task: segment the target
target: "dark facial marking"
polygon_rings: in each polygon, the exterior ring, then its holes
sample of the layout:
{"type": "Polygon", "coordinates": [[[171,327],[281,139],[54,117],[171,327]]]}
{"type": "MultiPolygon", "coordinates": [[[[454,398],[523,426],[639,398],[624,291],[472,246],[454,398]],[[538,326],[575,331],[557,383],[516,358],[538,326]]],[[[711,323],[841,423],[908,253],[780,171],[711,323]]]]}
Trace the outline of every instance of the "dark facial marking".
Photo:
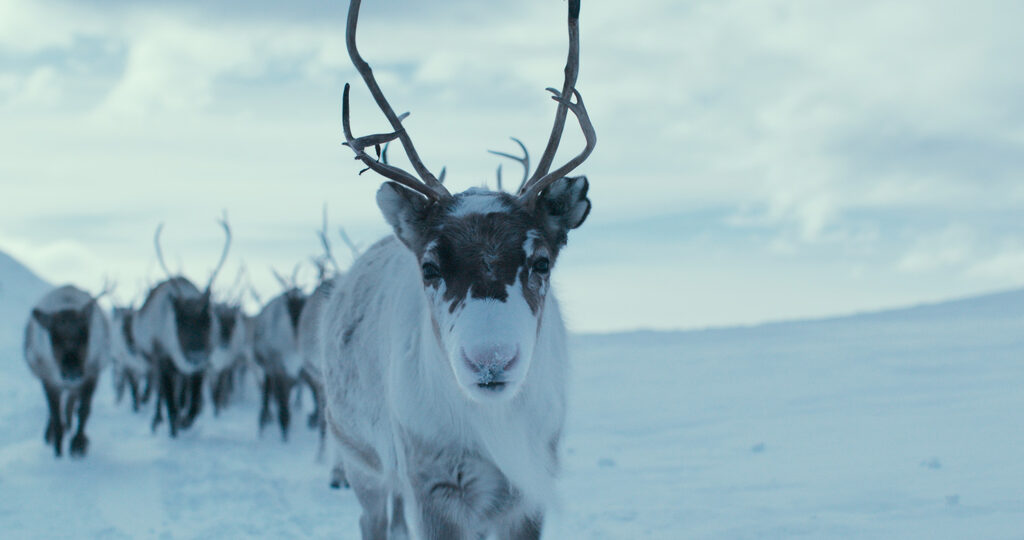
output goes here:
{"type": "Polygon", "coordinates": [[[175,297],[172,301],[179,344],[183,353],[209,353],[212,347],[211,338],[212,319],[211,314],[211,306],[208,297],[180,298],[175,297]]]}
{"type": "Polygon", "coordinates": [[[215,305],[215,312],[219,325],[219,340],[221,344],[228,344],[234,331],[237,320],[238,308],[232,306],[221,304],[215,305]]]}
{"type": "Polygon", "coordinates": [[[440,276],[446,287],[444,298],[454,309],[457,304],[468,297],[476,299],[493,299],[503,302],[507,300],[507,287],[514,284],[519,268],[524,265],[526,258],[523,247],[530,224],[525,214],[504,212],[484,215],[475,214],[459,218],[449,218],[443,225],[437,238],[436,254],[440,276]]]}
{"type": "Polygon", "coordinates": [[[85,312],[78,310],[63,310],[58,312],[46,314],[49,324],[47,328],[49,332],[53,354],[62,376],[66,378],[80,378],[84,372],[84,363],[86,358],[89,338],[89,317],[85,312]]]}
{"type": "Polygon", "coordinates": [[[127,348],[129,352],[134,354],[137,351],[133,333],[133,313],[128,312],[124,314],[122,320],[121,331],[127,348]]]}
{"type": "Polygon", "coordinates": [[[297,332],[299,318],[304,305],[306,301],[306,297],[302,295],[302,293],[296,289],[288,292],[286,299],[287,307],[293,332],[297,332]]]}

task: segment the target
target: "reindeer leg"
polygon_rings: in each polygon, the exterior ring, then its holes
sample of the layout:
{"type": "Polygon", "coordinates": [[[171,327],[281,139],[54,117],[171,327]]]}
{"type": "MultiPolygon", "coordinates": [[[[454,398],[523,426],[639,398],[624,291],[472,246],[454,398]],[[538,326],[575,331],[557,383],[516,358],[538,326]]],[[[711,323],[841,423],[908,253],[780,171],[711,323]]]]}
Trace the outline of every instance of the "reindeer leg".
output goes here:
{"type": "Polygon", "coordinates": [[[389,517],[388,534],[388,538],[403,539],[408,539],[409,536],[405,519],[403,500],[400,495],[394,494],[392,497],[391,514],[389,517]]]}
{"type": "Polygon", "coordinates": [[[154,433],[163,420],[162,405],[166,398],[164,392],[162,381],[163,377],[162,361],[158,360],[153,363],[153,367],[147,384],[151,386],[156,386],[155,408],[154,417],[151,424],[151,429],[154,433]]]}
{"type": "Polygon", "coordinates": [[[72,457],[81,457],[86,454],[88,446],[88,437],[84,434],[86,424],[91,411],[91,403],[97,382],[97,378],[93,378],[84,382],[79,394],[78,417],[78,424],[76,433],[71,440],[70,453],[72,457]]]}
{"type": "MultiPolygon", "coordinates": [[[[178,399],[179,397],[175,391],[175,378],[177,374],[175,369],[169,357],[165,357],[160,360],[159,381],[159,396],[163,401],[166,406],[170,432],[170,436],[174,439],[177,435],[178,421],[178,399]]],[[[158,399],[157,414],[159,418],[159,404],[160,400],[158,399]]],[[[154,422],[154,430],[158,423],[155,419],[154,422]]]]}
{"type": "Polygon", "coordinates": [[[528,517],[515,524],[498,536],[499,540],[539,540],[543,523],[543,515],[536,515],[538,516],[528,517]]]}
{"type": "Polygon", "coordinates": [[[220,411],[224,404],[224,380],[223,378],[224,372],[215,374],[212,380],[211,393],[211,399],[213,404],[215,417],[219,415],[220,411]]]}
{"type": "Polygon", "coordinates": [[[188,395],[188,408],[187,412],[183,418],[181,426],[184,429],[191,427],[202,408],[202,394],[203,372],[198,373],[184,377],[183,392],[188,395]]]}
{"type": "Polygon", "coordinates": [[[278,407],[278,418],[282,435],[282,440],[287,441],[290,422],[290,410],[289,397],[294,384],[289,380],[287,375],[279,375],[276,379],[274,389],[278,407]]]}
{"type": "Polygon", "coordinates": [[[360,504],[362,511],[359,522],[363,540],[385,540],[387,536],[387,494],[383,487],[379,485],[373,480],[358,473],[353,479],[352,487],[360,504]]]}
{"type": "Polygon", "coordinates": [[[271,375],[267,374],[264,381],[262,392],[262,404],[259,419],[259,430],[262,435],[263,428],[272,420],[269,405],[270,395],[272,391],[272,379],[271,375]]]}
{"type": "MultiPolygon", "coordinates": [[[[314,400],[314,409],[308,417],[307,422],[309,428],[319,428],[322,423],[322,398],[319,386],[307,372],[303,370],[301,373],[301,377],[311,389],[314,400]]],[[[320,431],[323,432],[322,428],[320,431]]]]}
{"type": "Polygon", "coordinates": [[[138,412],[140,404],[138,383],[137,379],[133,373],[127,373],[127,380],[132,401],[132,408],[133,412],[138,412]]]}
{"type": "Polygon", "coordinates": [[[115,370],[114,374],[115,390],[115,403],[119,404],[123,398],[124,393],[127,380],[127,372],[123,370],[115,370]]]}
{"type": "Polygon", "coordinates": [[[63,426],[61,421],[60,390],[44,382],[42,383],[49,409],[49,418],[44,436],[45,443],[54,445],[55,455],[61,457],[61,446],[63,435],[63,426]]]}
{"type": "Polygon", "coordinates": [[[80,389],[76,389],[70,391],[64,405],[64,419],[63,423],[64,427],[70,430],[73,423],[73,413],[80,389]]]}
{"type": "Polygon", "coordinates": [[[153,369],[148,370],[144,377],[144,387],[139,401],[143,404],[148,403],[149,400],[152,394],[153,386],[153,377],[154,379],[153,369]]]}

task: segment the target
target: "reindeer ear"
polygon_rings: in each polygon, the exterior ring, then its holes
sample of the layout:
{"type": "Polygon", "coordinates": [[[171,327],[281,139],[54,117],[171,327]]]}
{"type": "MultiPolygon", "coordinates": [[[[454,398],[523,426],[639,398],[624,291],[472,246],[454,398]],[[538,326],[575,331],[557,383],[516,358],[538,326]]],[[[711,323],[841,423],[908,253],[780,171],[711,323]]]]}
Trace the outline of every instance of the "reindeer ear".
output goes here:
{"type": "Polygon", "coordinates": [[[32,317],[42,326],[48,330],[52,329],[53,322],[53,318],[52,314],[42,311],[38,309],[32,309],[32,317]]]}
{"type": "Polygon", "coordinates": [[[409,248],[416,251],[420,245],[425,225],[425,219],[430,203],[426,198],[394,182],[384,182],[377,193],[377,203],[388,223],[392,226],[397,237],[409,248]]]}
{"type": "Polygon", "coordinates": [[[567,239],[567,231],[578,227],[585,221],[591,209],[591,203],[587,196],[589,185],[586,176],[564,177],[551,184],[538,198],[536,209],[539,218],[558,243],[564,245],[567,239]]]}

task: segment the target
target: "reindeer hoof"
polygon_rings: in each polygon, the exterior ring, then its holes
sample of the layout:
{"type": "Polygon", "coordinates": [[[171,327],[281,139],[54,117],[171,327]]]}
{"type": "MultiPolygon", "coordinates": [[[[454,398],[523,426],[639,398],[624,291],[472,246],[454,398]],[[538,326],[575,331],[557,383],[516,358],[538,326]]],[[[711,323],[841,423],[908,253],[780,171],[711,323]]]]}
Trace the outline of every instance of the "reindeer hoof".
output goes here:
{"type": "Polygon", "coordinates": [[[70,450],[70,455],[73,457],[84,457],[86,454],[89,442],[87,436],[83,433],[78,433],[71,439],[70,450]]]}

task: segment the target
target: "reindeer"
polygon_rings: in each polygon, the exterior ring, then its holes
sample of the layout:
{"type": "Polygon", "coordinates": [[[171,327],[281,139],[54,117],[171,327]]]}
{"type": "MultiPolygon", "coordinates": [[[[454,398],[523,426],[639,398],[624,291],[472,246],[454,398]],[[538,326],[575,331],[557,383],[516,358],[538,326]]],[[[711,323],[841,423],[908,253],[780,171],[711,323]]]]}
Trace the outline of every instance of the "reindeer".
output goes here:
{"type": "Polygon", "coordinates": [[[298,326],[300,316],[308,296],[296,285],[297,267],[290,282],[275,272],[284,291],[269,302],[256,317],[253,341],[253,356],[263,373],[263,397],[259,420],[259,428],[261,432],[272,419],[270,403],[272,397],[276,404],[278,420],[283,440],[287,440],[291,414],[290,407],[290,396],[301,376],[303,362],[298,350],[298,326]]]}
{"type": "Polygon", "coordinates": [[[251,354],[247,332],[245,317],[240,305],[232,303],[215,303],[213,312],[220,328],[214,337],[215,345],[207,371],[211,386],[211,394],[215,415],[228,404],[241,371],[247,363],[251,354]]]}
{"type": "MultiPolygon", "coordinates": [[[[322,355],[321,350],[320,324],[323,308],[332,291],[344,280],[344,273],[334,256],[327,232],[327,213],[325,204],[322,228],[318,235],[325,254],[313,260],[319,271],[318,284],[303,308],[298,322],[298,343],[299,353],[302,359],[301,378],[309,385],[314,395],[315,408],[308,418],[308,425],[318,430],[320,438],[318,453],[318,459],[322,459],[326,443],[326,421],[323,413],[325,406],[324,401],[323,378],[320,359],[322,355]]],[[[331,471],[330,486],[337,489],[348,485],[340,459],[337,455],[331,471]]],[[[339,233],[351,251],[354,259],[359,257],[359,250],[342,228],[339,233]]]]}
{"type": "Polygon", "coordinates": [[[165,263],[160,245],[161,224],[157,229],[154,238],[158,261],[167,276],[166,280],[151,289],[143,305],[137,312],[134,330],[136,344],[154,368],[157,385],[157,404],[151,427],[154,432],[163,420],[161,405],[166,407],[171,438],[176,437],[178,430],[190,427],[201,410],[203,376],[214,350],[215,338],[220,333],[220,324],[214,313],[214,304],[211,297],[212,286],[227,257],[231,242],[231,232],[226,217],[218,221],[226,234],[226,241],[219,260],[204,290],[200,292],[191,281],[181,276],[172,276],[165,263]],[[186,409],[185,415],[179,418],[179,409],[186,409]]]}
{"type": "Polygon", "coordinates": [[[110,348],[115,389],[116,400],[119,404],[127,387],[132,401],[132,411],[138,412],[140,405],[148,402],[151,391],[151,367],[148,361],[136,345],[133,329],[136,314],[134,308],[130,307],[114,307],[112,314],[112,331],[110,337],[110,348]]]}
{"type": "Polygon", "coordinates": [[[25,331],[24,355],[30,369],[41,381],[49,408],[49,416],[44,435],[45,443],[52,444],[57,457],[62,456],[62,445],[65,429],[70,430],[72,425],[72,415],[77,404],[78,422],[77,429],[70,443],[70,456],[81,457],[86,454],[89,442],[84,430],[90,414],[92,397],[101,371],[109,354],[109,329],[106,317],[97,305],[98,299],[109,292],[108,287],[96,298],[71,285],[65,285],[50,292],[39,301],[31,312],[25,331]]]}
{"type": "Polygon", "coordinates": [[[345,473],[363,508],[360,523],[363,539],[408,535],[427,538],[539,538],[546,509],[551,503],[566,406],[567,334],[550,285],[550,274],[571,230],[582,225],[591,208],[586,177],[566,177],[591,154],[597,138],[575,83],[578,72],[578,0],[569,0],[569,51],[562,91],[550,89],[558,105],[555,123],[538,167],[514,194],[473,188],[453,196],[420,160],[410,138],[356,47],[355,36],[360,0],[351,0],[346,33],[348,53],[394,132],[355,138],[349,124],[349,85],[344,88],[342,119],[346,143],[366,167],[388,178],[377,193],[377,203],[395,235],[373,245],[352,266],[323,309],[323,367],[329,427],[341,445],[345,473]],[[575,115],[587,141],[583,151],[558,169],[550,170],[569,111],[575,115]],[[366,149],[398,138],[418,176],[370,157],[366,149]]]}

